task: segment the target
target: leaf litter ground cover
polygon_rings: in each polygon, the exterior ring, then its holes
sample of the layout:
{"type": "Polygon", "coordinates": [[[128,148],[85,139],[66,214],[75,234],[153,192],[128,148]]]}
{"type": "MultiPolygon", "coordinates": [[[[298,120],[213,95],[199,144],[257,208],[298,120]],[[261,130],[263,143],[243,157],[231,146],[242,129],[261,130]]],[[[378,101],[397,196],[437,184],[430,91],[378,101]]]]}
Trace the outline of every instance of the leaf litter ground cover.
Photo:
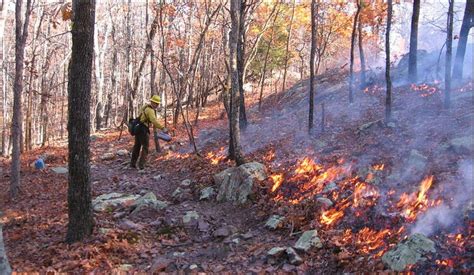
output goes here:
{"type": "MultiPolygon", "coordinates": [[[[354,105],[347,109],[344,84],[335,90],[323,86],[316,96],[316,118],[322,114],[319,102],[324,101],[326,110],[325,133],[316,130],[310,137],[303,134],[306,101],[306,83],[299,83],[286,93],[268,98],[261,114],[251,112],[249,129],[243,132],[243,140],[248,159],[260,161],[268,167],[270,177],[256,186],[252,202],[237,208],[228,203],[219,204],[213,201],[199,201],[199,191],[214,184],[211,176],[234,164],[226,160],[227,123],[216,106],[209,110],[208,118],[200,123],[197,133],[203,157],[192,155],[186,145],[184,129],[176,129],[176,150],[150,156],[150,166],[144,174],[127,168],[128,156],[118,156],[105,160],[100,159],[106,153],[131,148],[133,140],[127,136],[117,142],[118,132],[109,132],[92,142],[92,181],[93,197],[106,193],[143,194],[152,191],[158,199],[171,203],[165,210],[150,209],[131,216],[126,206],[95,214],[95,234],[83,243],[68,246],[63,242],[67,223],[67,176],[54,174],[50,169],[37,171],[30,167],[36,156],[47,152],[49,167],[67,166],[66,148],[45,148],[24,155],[22,161],[22,195],[14,202],[2,193],[1,207],[7,253],[15,271],[62,271],[66,272],[127,270],[132,271],[182,270],[216,272],[241,270],[256,272],[294,271],[331,272],[380,271],[387,269],[380,257],[414,232],[424,233],[435,242],[437,252],[428,255],[426,260],[409,267],[414,272],[472,272],[472,217],[465,216],[470,201],[461,196],[466,179],[462,172],[463,164],[472,165],[472,151],[453,141],[469,134],[469,123],[473,120],[472,97],[464,96],[472,82],[454,92],[455,103],[452,111],[442,111],[442,95],[432,88],[427,96],[419,96],[419,87],[401,86],[394,90],[395,126],[388,126],[379,121],[383,113],[383,93],[360,91],[354,105]],[[277,246],[292,246],[303,231],[316,229],[324,247],[299,254],[304,260],[302,264],[292,265],[287,260],[269,261],[265,253],[277,246]],[[264,229],[265,220],[274,213],[286,218],[276,231],[264,229]],[[193,225],[182,225],[181,218],[190,211],[196,211],[200,217],[193,225]],[[214,232],[227,226],[235,227],[239,234],[216,238],[214,232]],[[172,196],[178,186],[190,194],[180,199],[172,196]],[[180,185],[187,179],[191,180],[190,188],[180,185]]],[[[8,162],[3,160],[4,173],[0,184],[8,191],[8,162]]]]}

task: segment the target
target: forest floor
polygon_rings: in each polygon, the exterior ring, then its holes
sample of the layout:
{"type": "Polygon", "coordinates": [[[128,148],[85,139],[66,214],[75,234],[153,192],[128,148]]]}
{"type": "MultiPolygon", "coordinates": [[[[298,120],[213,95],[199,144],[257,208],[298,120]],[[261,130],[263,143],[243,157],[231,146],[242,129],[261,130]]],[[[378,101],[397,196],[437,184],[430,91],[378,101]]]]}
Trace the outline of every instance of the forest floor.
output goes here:
{"type": "MultiPolygon", "coordinates": [[[[119,150],[131,150],[133,139],[125,132],[121,139],[116,131],[100,132],[91,143],[92,198],[112,192],[142,195],[152,191],[159,200],[169,202],[163,210],[149,209],[131,215],[126,206],[95,213],[95,229],[92,237],[83,242],[70,245],[64,243],[67,224],[67,175],[54,173],[50,168],[67,166],[67,147],[55,147],[37,149],[22,156],[22,192],[16,200],[10,200],[6,191],[1,193],[0,205],[6,249],[11,266],[16,272],[46,271],[77,272],[93,271],[104,273],[125,271],[132,272],[183,271],[219,273],[226,271],[240,273],[283,272],[333,273],[388,270],[379,257],[411,233],[422,232],[435,242],[437,252],[426,256],[427,260],[410,266],[412,271],[473,272],[473,217],[466,218],[472,187],[472,179],[466,173],[472,172],[472,146],[464,146],[467,138],[471,139],[474,118],[472,80],[453,90],[451,111],[444,110],[440,83],[400,85],[394,89],[393,123],[388,125],[381,121],[384,115],[384,83],[375,81],[368,89],[355,91],[355,104],[347,103],[347,85],[342,74],[328,74],[319,78],[316,97],[315,130],[307,135],[307,98],[308,81],[298,83],[285,92],[267,96],[260,113],[255,100],[247,101],[250,124],[242,134],[243,148],[247,159],[265,164],[269,175],[280,175],[285,179],[279,188],[271,190],[276,181],[271,177],[257,184],[250,201],[243,205],[199,199],[201,189],[214,185],[213,175],[233,165],[225,159],[227,144],[227,121],[222,116],[222,104],[215,102],[205,109],[195,130],[199,150],[203,157],[197,156],[189,150],[184,129],[177,129],[172,144],[165,146],[164,153],[152,153],[149,157],[149,165],[144,173],[128,168],[129,155],[117,156],[119,150]],[[304,230],[317,229],[323,247],[299,253],[303,261],[293,264],[282,255],[273,260],[266,253],[274,247],[292,247],[304,230]],[[399,214],[402,210],[393,206],[403,192],[426,196],[427,202],[415,204],[416,217],[399,214]],[[265,222],[273,213],[287,218],[276,231],[265,228],[265,222]],[[35,170],[30,164],[41,154],[48,154],[46,170],[35,170]],[[300,177],[297,171],[306,157],[313,161],[312,170],[300,177]],[[418,191],[421,182],[429,176],[435,178],[429,191],[418,191]],[[182,219],[189,211],[196,211],[199,216],[194,222],[184,224],[182,219]],[[335,204],[331,207],[317,204],[315,198],[328,198],[335,204]],[[343,216],[331,216],[335,221],[324,222],[322,217],[333,215],[337,209],[343,216]],[[324,102],[325,130],[321,130],[322,102],[324,102]],[[355,187],[364,184],[365,191],[360,195],[355,187]],[[360,233],[368,231],[375,233],[365,239],[360,233]],[[177,197],[172,195],[179,186],[183,193],[177,197]],[[335,187],[331,190],[321,190],[331,185],[335,187]],[[112,157],[103,157],[112,152],[112,157]]],[[[2,190],[9,190],[8,160],[2,160],[3,173],[0,183],[2,190]]]]}

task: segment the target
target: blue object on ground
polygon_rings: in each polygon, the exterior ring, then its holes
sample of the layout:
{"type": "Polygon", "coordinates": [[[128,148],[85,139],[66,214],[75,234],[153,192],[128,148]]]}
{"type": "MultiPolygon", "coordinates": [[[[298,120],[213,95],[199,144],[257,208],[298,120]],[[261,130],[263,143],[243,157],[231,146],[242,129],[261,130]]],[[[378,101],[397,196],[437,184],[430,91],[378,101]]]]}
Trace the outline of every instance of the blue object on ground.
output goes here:
{"type": "Polygon", "coordinates": [[[171,139],[171,136],[165,133],[160,131],[160,132],[157,133],[157,136],[158,138],[167,142],[171,141],[172,137],[171,139]]]}
{"type": "Polygon", "coordinates": [[[36,160],[34,164],[35,168],[39,170],[40,170],[45,168],[45,164],[43,159],[40,158],[36,160]]]}

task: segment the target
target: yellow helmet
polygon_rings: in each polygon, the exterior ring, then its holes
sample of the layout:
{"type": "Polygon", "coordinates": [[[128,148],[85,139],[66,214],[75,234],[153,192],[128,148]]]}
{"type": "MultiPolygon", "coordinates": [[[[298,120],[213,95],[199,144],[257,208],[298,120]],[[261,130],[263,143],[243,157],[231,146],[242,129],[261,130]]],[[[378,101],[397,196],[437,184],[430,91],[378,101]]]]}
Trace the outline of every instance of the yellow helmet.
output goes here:
{"type": "Polygon", "coordinates": [[[161,99],[160,96],[156,95],[153,95],[150,99],[150,101],[154,103],[159,104],[161,103],[161,99]]]}

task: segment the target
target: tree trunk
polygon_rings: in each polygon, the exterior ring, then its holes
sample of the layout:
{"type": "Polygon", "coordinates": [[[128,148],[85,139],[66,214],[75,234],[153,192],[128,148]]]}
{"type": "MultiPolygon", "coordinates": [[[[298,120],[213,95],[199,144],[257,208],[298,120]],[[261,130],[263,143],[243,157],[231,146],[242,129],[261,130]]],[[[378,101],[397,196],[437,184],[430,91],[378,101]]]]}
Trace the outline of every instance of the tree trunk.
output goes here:
{"type": "Polygon", "coordinates": [[[289,50],[291,38],[293,24],[295,12],[296,1],[294,0],[293,0],[292,7],[292,12],[288,28],[288,35],[286,43],[286,50],[284,67],[283,80],[282,87],[282,91],[285,91],[286,89],[286,79],[288,66],[289,58],[289,50]]]}
{"type": "Polygon", "coordinates": [[[314,92],[315,78],[315,61],[317,42],[317,8],[318,4],[316,0],[312,0],[311,5],[311,37],[310,60],[310,81],[309,104],[309,111],[308,128],[308,132],[311,132],[314,124],[314,98],[315,90],[314,92]]]}
{"type": "Polygon", "coordinates": [[[7,258],[6,251],[4,245],[2,227],[1,223],[0,225],[0,274],[10,275],[12,272],[9,262],[7,258]]]}
{"type": "Polygon", "coordinates": [[[240,82],[238,60],[240,56],[237,52],[240,34],[240,26],[243,26],[240,22],[242,17],[240,14],[241,12],[242,0],[230,0],[231,29],[231,33],[229,38],[230,58],[229,62],[231,74],[231,115],[230,124],[233,148],[234,151],[232,157],[236,162],[238,166],[246,162],[245,161],[241,149],[240,139],[239,116],[240,90],[240,82]]]}
{"type": "Polygon", "coordinates": [[[239,112],[238,110],[239,118],[239,128],[244,129],[247,125],[248,121],[247,120],[245,102],[245,95],[243,87],[244,83],[244,79],[245,55],[245,50],[246,34],[245,29],[246,5],[240,0],[239,12],[239,27],[237,45],[237,66],[239,85],[239,97],[238,95],[239,101],[239,112]]]}
{"type": "Polygon", "coordinates": [[[94,223],[91,202],[90,165],[90,151],[89,147],[90,139],[90,115],[91,83],[94,47],[95,0],[73,0],[73,13],[74,15],[72,27],[72,53],[69,70],[68,93],[68,123],[69,173],[68,206],[69,221],[67,231],[66,242],[71,243],[82,240],[92,234],[94,223]]]}
{"type": "Polygon", "coordinates": [[[358,27],[358,41],[359,55],[361,68],[360,77],[361,75],[360,82],[361,80],[360,87],[365,87],[366,83],[366,64],[364,51],[363,42],[363,36],[362,27],[363,21],[362,23],[362,18],[359,14],[358,27]]]}
{"type": "Polygon", "coordinates": [[[446,51],[445,74],[445,99],[444,106],[446,109],[450,108],[450,101],[451,79],[451,74],[452,52],[453,29],[453,18],[454,0],[449,0],[449,8],[447,20],[447,28],[446,47],[446,51]]]}
{"type": "Polygon", "coordinates": [[[385,121],[387,122],[391,120],[392,96],[391,92],[392,88],[392,84],[390,74],[390,34],[392,21],[392,17],[393,5],[392,0],[388,0],[387,23],[385,42],[386,62],[385,66],[386,68],[385,72],[386,84],[386,91],[385,114],[385,121]]]}
{"type": "Polygon", "coordinates": [[[474,0],[467,0],[459,37],[453,71],[453,76],[452,74],[453,79],[458,80],[462,79],[463,75],[463,68],[464,58],[466,50],[466,46],[470,29],[474,26],[474,0]]]}
{"type": "Polygon", "coordinates": [[[357,28],[357,24],[360,12],[361,7],[360,0],[356,0],[357,4],[357,9],[354,18],[352,31],[351,40],[350,64],[350,73],[349,94],[349,102],[353,104],[353,100],[354,72],[354,57],[355,41],[357,28]]]}
{"type": "Polygon", "coordinates": [[[21,98],[23,87],[24,50],[28,33],[28,27],[31,10],[31,0],[27,0],[26,6],[25,21],[23,25],[21,15],[22,0],[16,0],[15,17],[15,35],[16,39],[15,44],[15,68],[14,91],[13,113],[12,124],[12,154],[10,195],[15,198],[20,188],[20,162],[22,127],[22,121],[21,98]]]}
{"type": "Polygon", "coordinates": [[[410,40],[409,61],[408,75],[409,81],[413,82],[417,82],[417,45],[418,31],[418,27],[420,8],[420,0],[414,0],[413,5],[413,10],[411,24],[410,40]]]}

